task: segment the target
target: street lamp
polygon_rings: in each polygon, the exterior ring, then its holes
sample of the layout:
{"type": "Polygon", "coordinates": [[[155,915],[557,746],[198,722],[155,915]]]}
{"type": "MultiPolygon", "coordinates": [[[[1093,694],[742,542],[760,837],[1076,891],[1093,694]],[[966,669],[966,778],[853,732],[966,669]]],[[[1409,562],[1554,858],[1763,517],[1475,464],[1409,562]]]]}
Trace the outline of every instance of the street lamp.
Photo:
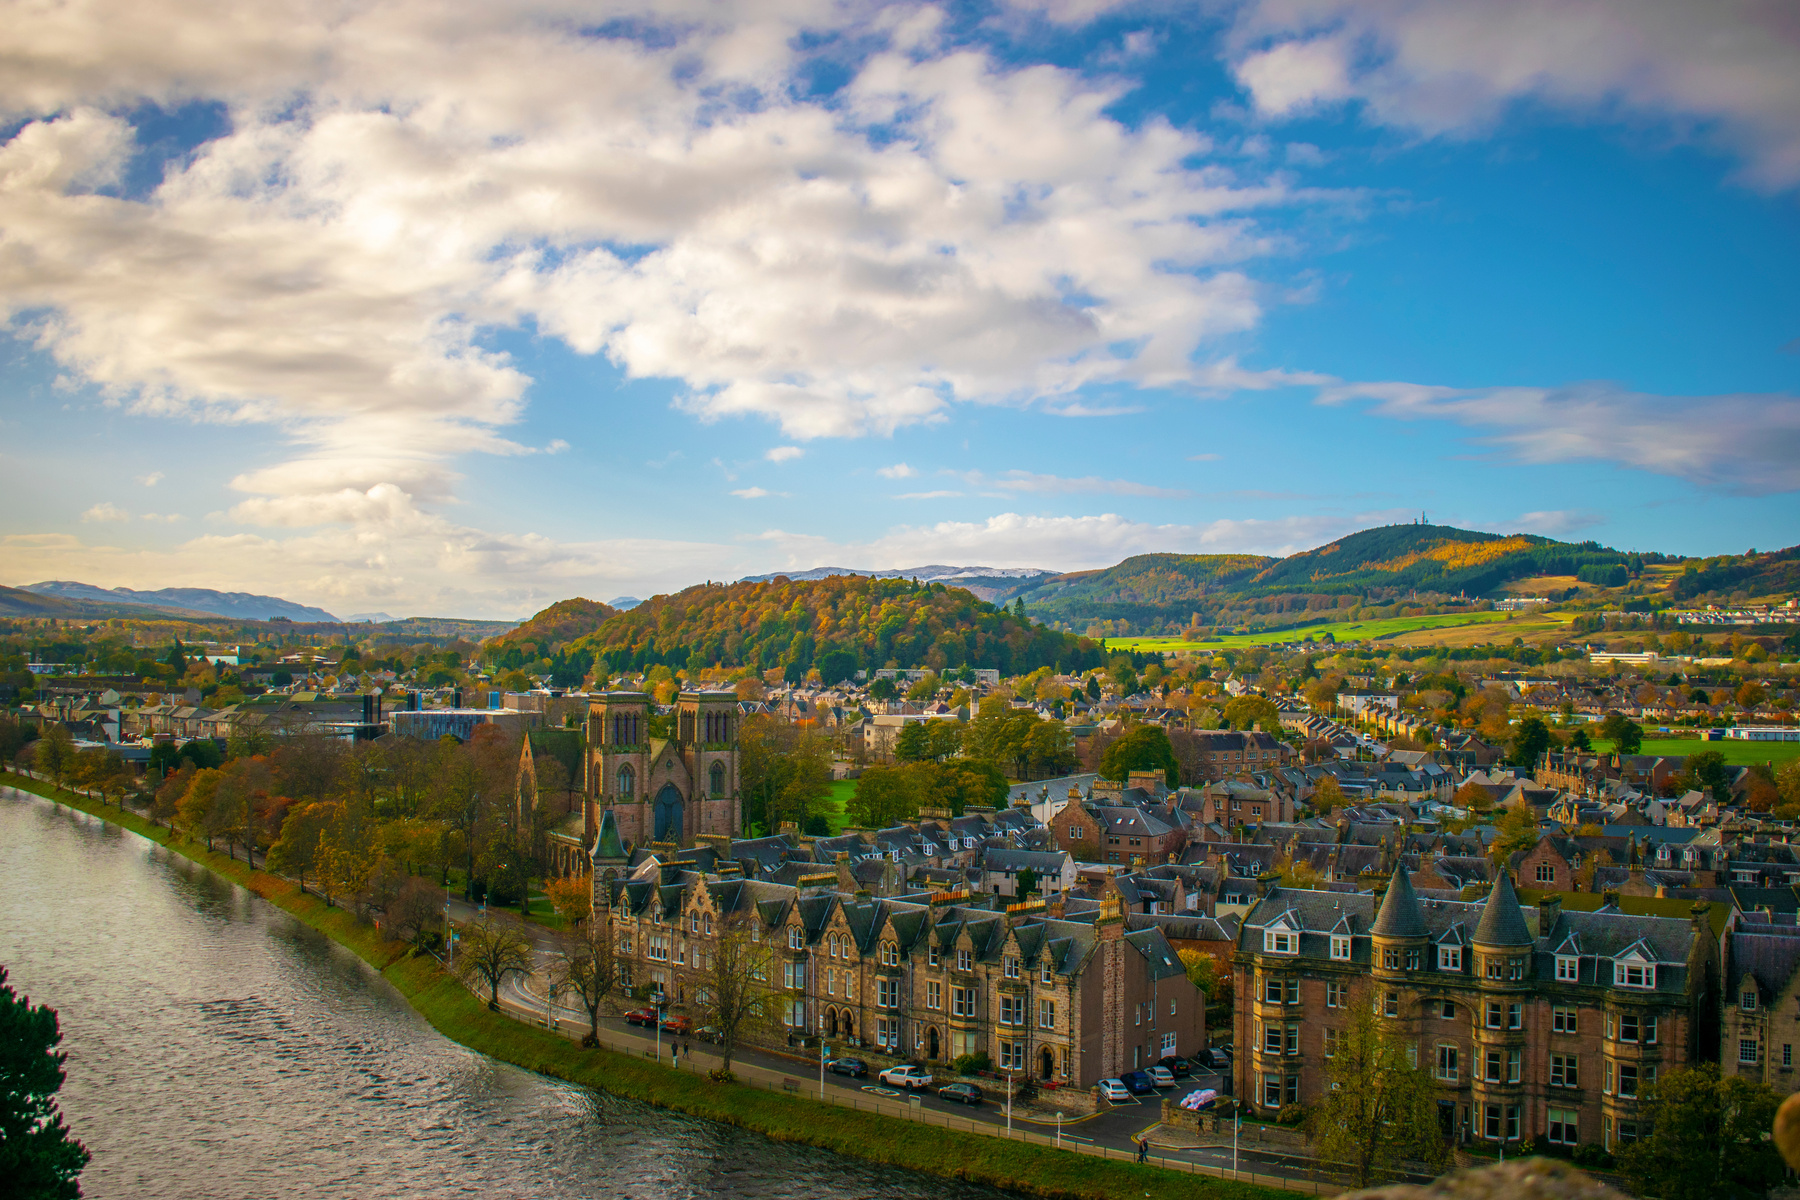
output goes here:
{"type": "Polygon", "coordinates": [[[667,1003],[667,996],[660,988],[660,983],[657,990],[651,998],[655,1013],[656,1035],[656,1060],[660,1066],[660,1049],[663,1013],[667,1003]]]}

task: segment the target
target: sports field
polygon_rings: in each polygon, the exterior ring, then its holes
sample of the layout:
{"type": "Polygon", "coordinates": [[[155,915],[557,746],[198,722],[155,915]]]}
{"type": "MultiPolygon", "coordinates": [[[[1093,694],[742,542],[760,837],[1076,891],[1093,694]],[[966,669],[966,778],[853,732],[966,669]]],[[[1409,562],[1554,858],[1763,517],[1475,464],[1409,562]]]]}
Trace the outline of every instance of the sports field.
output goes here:
{"type": "Polygon", "coordinates": [[[1329,632],[1337,642],[1383,640],[1421,631],[1481,626],[1506,622],[1509,613],[1475,612],[1471,613],[1445,614],[1326,624],[1247,634],[1222,635],[1215,640],[1193,641],[1177,637],[1147,637],[1107,638],[1107,647],[1149,652],[1200,651],[1300,641],[1310,637],[1316,640],[1329,632]]]}
{"type": "MultiPolygon", "coordinates": [[[[1708,750],[1721,752],[1727,765],[1749,765],[1773,761],[1776,768],[1800,758],[1800,742],[1757,742],[1734,740],[1705,741],[1697,738],[1656,739],[1646,736],[1639,753],[1643,754],[1684,757],[1708,750]]],[[[1610,753],[1613,744],[1603,739],[1594,739],[1593,746],[1599,753],[1610,753]]]]}

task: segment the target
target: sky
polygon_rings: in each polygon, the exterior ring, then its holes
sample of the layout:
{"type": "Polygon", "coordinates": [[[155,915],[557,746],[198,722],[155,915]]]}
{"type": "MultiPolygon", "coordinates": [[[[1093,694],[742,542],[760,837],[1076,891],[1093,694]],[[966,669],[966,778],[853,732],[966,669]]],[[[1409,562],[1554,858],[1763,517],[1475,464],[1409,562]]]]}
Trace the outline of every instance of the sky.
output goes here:
{"type": "Polygon", "coordinates": [[[205,587],[279,595],[338,613],[519,618],[569,595],[605,599],[784,569],[942,564],[1084,570],[1150,551],[1292,553],[1372,525],[1414,520],[1699,556],[1800,543],[1800,16],[1789,0],[1293,0],[981,3],[280,0],[226,7],[179,0],[7,5],[0,107],[0,582],[205,587]]]}

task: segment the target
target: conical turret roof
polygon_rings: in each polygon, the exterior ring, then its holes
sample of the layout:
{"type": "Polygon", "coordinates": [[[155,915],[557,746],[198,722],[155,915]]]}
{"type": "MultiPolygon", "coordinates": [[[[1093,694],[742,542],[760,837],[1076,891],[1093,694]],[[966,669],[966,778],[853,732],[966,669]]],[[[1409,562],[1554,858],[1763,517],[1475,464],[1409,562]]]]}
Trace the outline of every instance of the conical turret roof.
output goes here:
{"type": "Polygon", "coordinates": [[[1526,922],[1508,871],[1503,868],[1498,870],[1495,884],[1484,907],[1472,941],[1477,946],[1522,947],[1535,945],[1535,939],[1526,922]]]}
{"type": "Polygon", "coordinates": [[[608,807],[601,812],[596,839],[590,857],[595,861],[611,860],[626,861],[629,857],[618,828],[612,809],[608,807]]]}
{"type": "Polygon", "coordinates": [[[1405,869],[1403,865],[1396,867],[1371,931],[1373,935],[1394,938],[1425,937],[1428,932],[1417,896],[1405,869]]]}

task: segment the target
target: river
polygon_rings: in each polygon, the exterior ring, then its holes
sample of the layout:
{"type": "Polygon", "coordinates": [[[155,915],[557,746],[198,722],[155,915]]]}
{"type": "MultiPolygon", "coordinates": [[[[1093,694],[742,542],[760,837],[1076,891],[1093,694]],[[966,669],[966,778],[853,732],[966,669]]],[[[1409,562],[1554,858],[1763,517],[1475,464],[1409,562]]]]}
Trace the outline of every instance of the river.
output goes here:
{"type": "Polygon", "coordinates": [[[632,1200],[684,1200],[689,1197],[997,1200],[1002,1194],[795,1146],[535,1075],[468,1050],[436,1033],[379,974],[347,950],[237,886],[126,830],[9,788],[0,788],[0,955],[16,990],[58,1009],[69,1059],[61,1101],[67,1121],[94,1156],[82,1179],[84,1194],[97,1200],[265,1200],[269,1197],[623,1197],[632,1200]]]}

